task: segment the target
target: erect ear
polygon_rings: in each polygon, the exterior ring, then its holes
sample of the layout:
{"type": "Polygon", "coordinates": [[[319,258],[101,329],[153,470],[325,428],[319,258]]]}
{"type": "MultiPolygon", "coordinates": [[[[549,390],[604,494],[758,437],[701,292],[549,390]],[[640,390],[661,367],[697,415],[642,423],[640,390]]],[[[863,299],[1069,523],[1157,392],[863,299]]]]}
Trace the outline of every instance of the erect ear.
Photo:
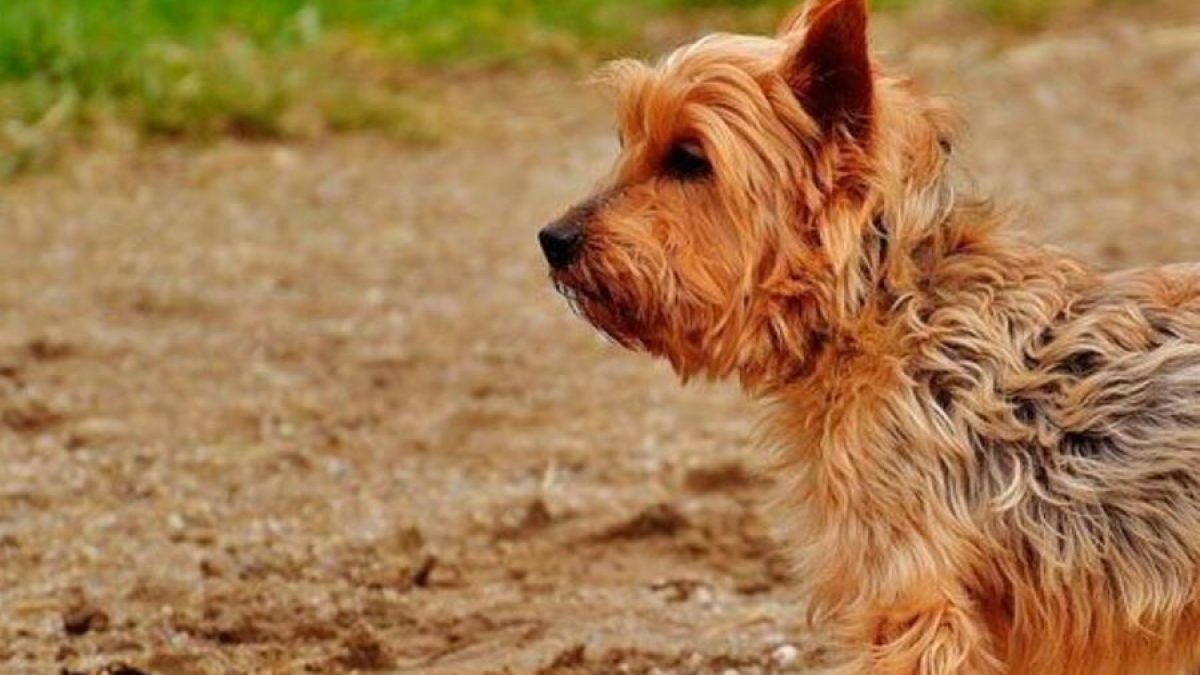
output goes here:
{"type": "Polygon", "coordinates": [[[823,4],[828,4],[829,0],[804,0],[786,15],[779,25],[776,34],[778,38],[782,39],[798,32],[807,25],[812,16],[823,4]]]}
{"type": "Polygon", "coordinates": [[[871,131],[874,86],[868,45],[866,0],[818,0],[805,8],[807,30],[799,46],[791,51],[784,65],[784,77],[803,106],[828,135],[843,129],[859,142],[867,142],[871,131]]]}

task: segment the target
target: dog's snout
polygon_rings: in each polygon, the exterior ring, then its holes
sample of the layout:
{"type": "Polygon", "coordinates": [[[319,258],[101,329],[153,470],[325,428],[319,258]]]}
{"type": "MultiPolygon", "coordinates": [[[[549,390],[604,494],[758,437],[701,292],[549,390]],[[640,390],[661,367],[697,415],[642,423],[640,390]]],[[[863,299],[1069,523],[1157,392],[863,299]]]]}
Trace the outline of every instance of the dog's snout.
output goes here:
{"type": "Polygon", "coordinates": [[[552,268],[558,270],[569,266],[575,258],[582,242],[583,234],[577,222],[573,219],[564,219],[551,224],[540,231],[538,237],[541,247],[546,258],[552,268]]]}

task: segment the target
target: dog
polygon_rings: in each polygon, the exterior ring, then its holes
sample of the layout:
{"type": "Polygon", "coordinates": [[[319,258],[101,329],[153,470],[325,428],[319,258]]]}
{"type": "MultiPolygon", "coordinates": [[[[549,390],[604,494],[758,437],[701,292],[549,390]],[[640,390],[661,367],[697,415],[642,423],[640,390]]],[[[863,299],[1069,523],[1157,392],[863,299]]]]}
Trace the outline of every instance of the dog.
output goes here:
{"type": "Polygon", "coordinates": [[[807,616],[830,636],[831,672],[849,675],[1178,675],[1200,666],[1200,265],[1108,273],[1005,232],[1005,218],[990,203],[957,189],[951,170],[959,120],[952,106],[876,63],[870,52],[865,0],[810,0],[771,38],[717,34],[683,47],[654,66],[624,60],[604,68],[599,78],[615,89],[622,150],[597,191],[538,234],[555,285],[583,317],[618,344],[667,360],[682,378],[734,379],[769,407],[767,438],[781,495],[774,516],[806,590],[807,616]]]}

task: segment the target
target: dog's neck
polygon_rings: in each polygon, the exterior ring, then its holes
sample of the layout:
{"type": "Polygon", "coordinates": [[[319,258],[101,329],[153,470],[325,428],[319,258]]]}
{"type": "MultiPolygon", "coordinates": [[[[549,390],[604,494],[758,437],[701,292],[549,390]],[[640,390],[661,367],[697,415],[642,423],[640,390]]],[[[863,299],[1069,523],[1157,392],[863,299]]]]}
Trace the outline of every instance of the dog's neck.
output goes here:
{"type": "MultiPolygon", "coordinates": [[[[932,379],[931,372],[944,364],[1003,371],[1005,362],[1019,362],[1024,350],[1067,312],[1071,302],[1097,283],[1096,271],[1062,253],[1026,242],[1003,231],[1003,217],[987,201],[961,197],[941,182],[932,182],[918,194],[896,193],[897,203],[880,198],[871,227],[863,227],[863,264],[851,272],[862,276],[848,279],[828,331],[815,340],[813,352],[801,356],[804,366],[795,376],[756,393],[773,404],[772,425],[786,441],[785,456],[821,458],[839,464],[852,462],[859,477],[877,467],[883,477],[898,458],[896,444],[930,448],[939,446],[934,438],[898,438],[889,431],[900,417],[922,414],[913,401],[934,405],[938,397],[912,398],[914,387],[932,379]],[[915,213],[929,216],[924,222],[912,222],[915,213]]],[[[898,424],[910,432],[922,426],[898,424]]]]}

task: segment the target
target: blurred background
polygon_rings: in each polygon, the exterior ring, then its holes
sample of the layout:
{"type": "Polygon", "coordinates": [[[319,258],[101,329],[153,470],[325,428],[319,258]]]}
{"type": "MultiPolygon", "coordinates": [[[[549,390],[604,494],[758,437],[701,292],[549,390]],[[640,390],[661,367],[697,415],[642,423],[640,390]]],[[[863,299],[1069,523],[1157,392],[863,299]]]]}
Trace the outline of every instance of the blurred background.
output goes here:
{"type": "MultiPolygon", "coordinates": [[[[573,673],[800,673],[820,657],[759,511],[765,487],[752,437],[757,411],[728,386],[680,387],[662,366],[602,343],[550,290],[534,235],[604,173],[617,150],[608,100],[579,83],[607,57],[655,55],[712,30],[770,32],[792,3],[786,0],[255,0],[4,0],[0,5],[0,519],[0,669],[6,673],[573,673]]],[[[1109,268],[1200,260],[1200,8],[1195,0],[883,0],[872,29],[880,58],[962,103],[972,130],[959,156],[975,188],[1013,207],[1015,227],[1109,268]]]]}

